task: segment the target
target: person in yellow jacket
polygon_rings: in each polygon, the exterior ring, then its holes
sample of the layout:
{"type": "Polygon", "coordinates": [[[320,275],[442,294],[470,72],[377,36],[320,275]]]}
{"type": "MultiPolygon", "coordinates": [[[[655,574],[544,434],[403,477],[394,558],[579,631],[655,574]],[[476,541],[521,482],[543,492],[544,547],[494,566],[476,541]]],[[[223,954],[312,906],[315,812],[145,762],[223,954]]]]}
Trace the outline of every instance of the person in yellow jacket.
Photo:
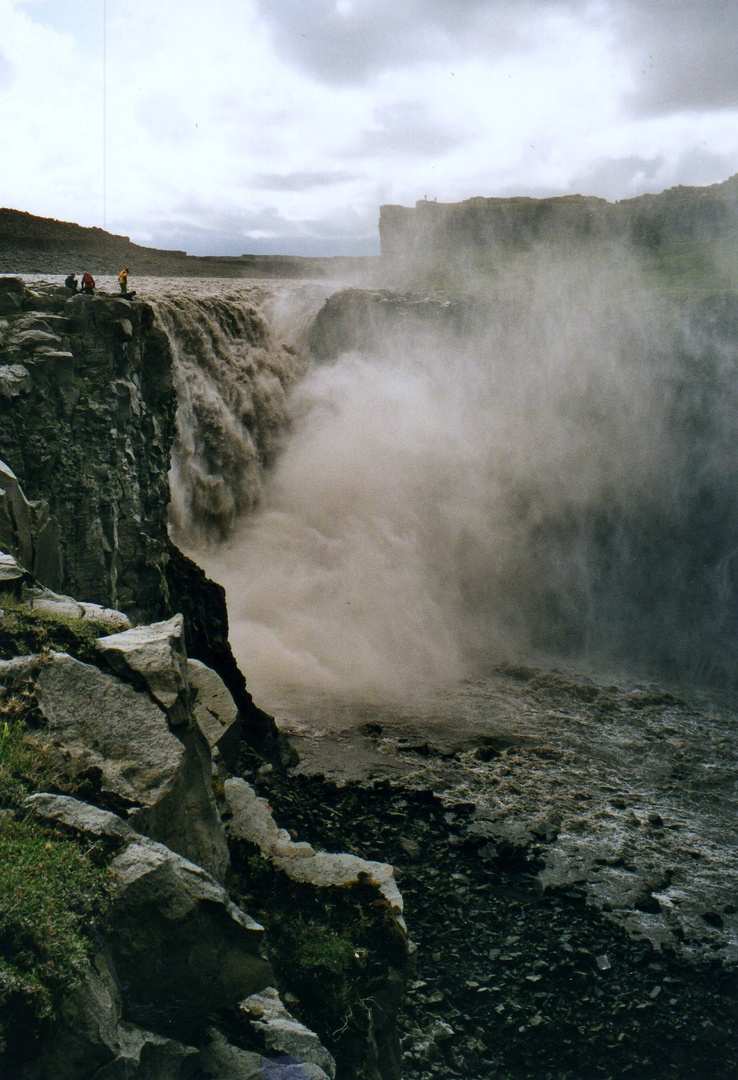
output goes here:
{"type": "Polygon", "coordinates": [[[124,268],[119,272],[118,279],[120,290],[123,295],[127,294],[128,290],[128,268],[124,268]]]}

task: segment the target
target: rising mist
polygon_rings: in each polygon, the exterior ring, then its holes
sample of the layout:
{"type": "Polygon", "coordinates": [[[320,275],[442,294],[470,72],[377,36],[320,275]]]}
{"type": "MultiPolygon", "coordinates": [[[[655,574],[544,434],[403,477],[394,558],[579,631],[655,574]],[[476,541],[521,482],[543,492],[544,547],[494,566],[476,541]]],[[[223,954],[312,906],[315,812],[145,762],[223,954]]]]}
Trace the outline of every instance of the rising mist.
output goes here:
{"type": "MultiPolygon", "coordinates": [[[[209,444],[229,461],[230,423],[217,427],[180,403],[181,446],[176,466],[178,528],[228,593],[232,643],[256,695],[288,685],[358,698],[404,696],[481,672],[492,663],[532,658],[730,684],[735,673],[735,561],[738,512],[735,477],[737,310],[726,300],[679,307],[642,282],[638,261],[623,247],[604,245],[576,254],[548,249],[505,261],[505,271],[473,282],[464,299],[448,295],[432,302],[384,293],[339,292],[319,313],[310,330],[311,353],[287,352],[283,377],[273,344],[268,363],[280,409],[250,399],[269,419],[270,454],[255,455],[249,499],[228,499],[228,525],[205,552],[201,483],[192,487],[181,461],[209,444]]],[[[243,395],[244,364],[237,363],[231,373],[243,395]]],[[[222,482],[228,491],[242,483],[236,471],[222,482]]]]}

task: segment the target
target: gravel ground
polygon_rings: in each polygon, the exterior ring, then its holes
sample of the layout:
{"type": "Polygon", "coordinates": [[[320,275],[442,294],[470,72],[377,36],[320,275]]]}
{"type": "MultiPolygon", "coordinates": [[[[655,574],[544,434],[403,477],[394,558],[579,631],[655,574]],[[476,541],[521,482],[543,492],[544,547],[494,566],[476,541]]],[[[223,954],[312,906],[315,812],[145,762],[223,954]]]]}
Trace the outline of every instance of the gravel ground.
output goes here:
{"type": "Polygon", "coordinates": [[[735,963],[738,862],[735,858],[735,786],[738,734],[733,713],[719,705],[646,686],[602,684],[569,673],[503,672],[470,691],[451,722],[436,718],[356,717],[353,727],[343,718],[283,725],[302,760],[288,772],[262,772],[254,781],[273,807],[277,820],[297,837],[333,851],[343,850],[395,864],[414,951],[414,969],[399,1020],[402,1037],[403,1080],[532,1078],[568,1080],[614,1077],[728,1080],[738,1074],[738,976],[735,963]]]}
{"type": "Polygon", "coordinates": [[[414,973],[400,1017],[404,1080],[428,1080],[441,1077],[474,1080],[533,1077],[543,1080],[602,1077],[726,1079],[738,1075],[738,979],[718,963],[694,964],[665,949],[657,953],[647,941],[637,941],[585,903],[580,895],[561,890],[541,891],[535,870],[512,850],[490,857],[485,844],[468,835],[469,806],[451,810],[430,792],[408,791],[397,785],[348,785],[340,789],[319,779],[270,775],[261,784],[280,822],[301,836],[330,850],[346,850],[395,863],[406,904],[409,933],[415,945],[414,973]]]}

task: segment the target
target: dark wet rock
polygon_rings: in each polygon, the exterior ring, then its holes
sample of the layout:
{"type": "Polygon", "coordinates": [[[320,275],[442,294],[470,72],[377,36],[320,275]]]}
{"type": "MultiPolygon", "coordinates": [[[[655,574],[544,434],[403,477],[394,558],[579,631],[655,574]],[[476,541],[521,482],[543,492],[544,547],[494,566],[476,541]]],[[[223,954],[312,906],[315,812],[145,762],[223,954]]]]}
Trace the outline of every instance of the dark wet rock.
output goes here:
{"type": "Polygon", "coordinates": [[[194,1080],[199,1074],[199,1054],[196,1048],[144,1029],[124,1020],[122,1001],[115,975],[103,953],[99,953],[84,974],[80,983],[65,999],[54,1027],[54,1035],[41,1059],[40,1066],[46,1076],[86,1077],[94,1075],[97,1080],[183,1080],[194,1080]]]}
{"type": "Polygon", "coordinates": [[[13,314],[21,311],[23,306],[24,284],[21,278],[15,277],[0,277],[0,315],[13,314]]]}
{"type": "Polygon", "coordinates": [[[226,891],[200,867],[180,857],[167,848],[144,838],[135,838],[112,863],[117,892],[112,918],[111,943],[118,973],[137,1012],[143,1018],[148,1008],[170,1008],[175,1016],[203,1016],[202,1002],[207,1001],[212,1009],[234,1004],[274,982],[270,966],[261,955],[263,929],[232,903],[226,891]]]}
{"type": "Polygon", "coordinates": [[[401,1011],[403,1078],[410,1079],[539,1076],[559,1080],[625,1075],[700,1080],[706,1073],[727,1080],[738,1070],[736,932],[733,797],[737,740],[733,713],[720,704],[655,688],[599,687],[596,682],[530,671],[492,681],[498,713],[482,727],[455,714],[451,734],[424,721],[424,735],[430,746],[454,738],[455,756],[419,756],[401,721],[381,716],[384,779],[373,779],[374,753],[362,733],[353,737],[366,754],[345,752],[351,735],[343,729],[332,748],[296,736],[303,759],[288,780],[273,772],[256,778],[279,823],[315,844],[393,861],[401,881],[410,938],[417,944],[415,977],[401,1011]],[[499,754],[479,757],[476,751],[487,737],[501,740],[499,754]],[[456,1034],[445,1041],[429,1037],[436,1021],[449,1024],[456,1034]],[[680,779],[670,772],[676,756],[680,779]]]}

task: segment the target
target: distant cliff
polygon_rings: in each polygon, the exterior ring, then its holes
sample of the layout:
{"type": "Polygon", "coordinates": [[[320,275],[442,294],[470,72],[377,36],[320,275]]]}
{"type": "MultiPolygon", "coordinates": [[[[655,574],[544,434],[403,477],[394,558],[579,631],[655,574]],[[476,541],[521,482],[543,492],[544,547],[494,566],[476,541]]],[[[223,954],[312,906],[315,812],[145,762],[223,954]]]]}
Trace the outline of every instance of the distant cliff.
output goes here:
{"type": "Polygon", "coordinates": [[[525,251],[537,244],[587,244],[597,240],[626,240],[647,255],[678,244],[733,243],[738,237],[738,175],[709,187],[676,187],[655,195],[650,194],[614,203],[590,196],[574,195],[544,199],[526,198],[472,198],[460,203],[442,203],[420,200],[414,208],[392,205],[381,206],[379,227],[382,254],[407,265],[424,265],[449,259],[457,261],[465,257],[478,265],[493,256],[525,251]]]}

